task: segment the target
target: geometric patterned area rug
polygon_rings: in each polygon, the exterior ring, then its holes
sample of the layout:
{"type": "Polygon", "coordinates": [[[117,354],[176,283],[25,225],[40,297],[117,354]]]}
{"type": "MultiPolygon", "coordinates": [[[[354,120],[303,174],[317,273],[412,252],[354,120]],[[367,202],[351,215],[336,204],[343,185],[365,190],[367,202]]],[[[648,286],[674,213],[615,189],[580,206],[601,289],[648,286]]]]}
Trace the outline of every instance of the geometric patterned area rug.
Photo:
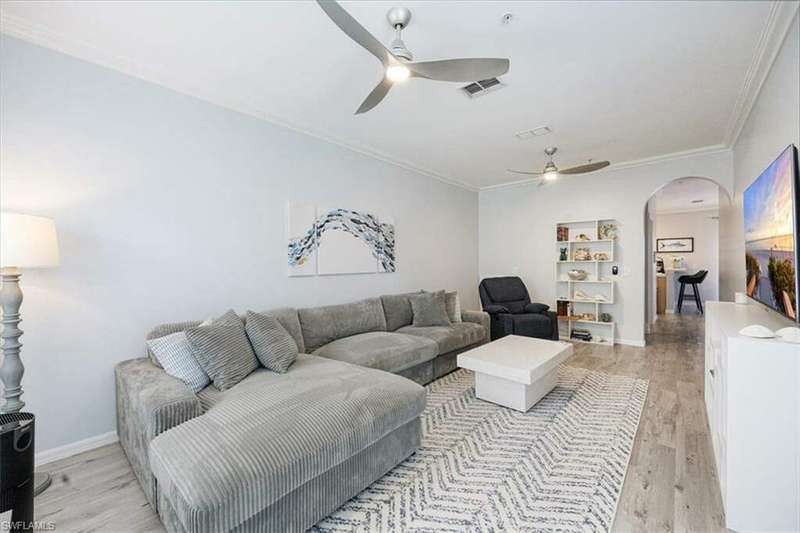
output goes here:
{"type": "Polygon", "coordinates": [[[461,369],[427,385],[428,403],[423,416],[423,435],[420,450],[311,529],[322,532],[422,532],[435,531],[472,532],[486,531],[521,532],[602,532],[611,530],[647,391],[648,381],[561,365],[557,387],[525,414],[475,398],[473,372],[461,369]]]}

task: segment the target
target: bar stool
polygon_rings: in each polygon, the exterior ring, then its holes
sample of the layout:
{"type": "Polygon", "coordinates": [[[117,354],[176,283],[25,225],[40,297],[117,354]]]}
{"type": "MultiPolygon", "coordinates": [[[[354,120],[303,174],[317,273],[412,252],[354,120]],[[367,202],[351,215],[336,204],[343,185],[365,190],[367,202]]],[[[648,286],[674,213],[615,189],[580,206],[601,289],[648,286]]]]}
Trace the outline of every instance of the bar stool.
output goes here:
{"type": "Polygon", "coordinates": [[[699,286],[704,280],[708,273],[708,270],[701,270],[692,275],[684,275],[679,277],[680,287],[677,309],[677,313],[681,313],[683,301],[684,301],[685,289],[687,284],[692,286],[693,294],[697,309],[700,314],[704,314],[703,306],[699,290],[699,286]]]}

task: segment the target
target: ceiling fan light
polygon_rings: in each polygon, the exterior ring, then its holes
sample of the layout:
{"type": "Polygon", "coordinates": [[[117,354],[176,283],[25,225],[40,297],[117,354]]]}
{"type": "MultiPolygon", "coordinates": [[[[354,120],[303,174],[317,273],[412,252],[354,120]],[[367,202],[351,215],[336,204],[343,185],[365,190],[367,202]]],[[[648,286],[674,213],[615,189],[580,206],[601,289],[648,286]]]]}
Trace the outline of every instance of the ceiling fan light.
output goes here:
{"type": "Polygon", "coordinates": [[[544,179],[548,181],[552,181],[557,179],[558,177],[558,172],[555,170],[547,170],[543,175],[544,179]]]}
{"type": "Polygon", "coordinates": [[[386,75],[387,79],[395,83],[404,81],[408,79],[410,75],[410,72],[408,68],[402,65],[392,65],[386,68],[386,75]]]}

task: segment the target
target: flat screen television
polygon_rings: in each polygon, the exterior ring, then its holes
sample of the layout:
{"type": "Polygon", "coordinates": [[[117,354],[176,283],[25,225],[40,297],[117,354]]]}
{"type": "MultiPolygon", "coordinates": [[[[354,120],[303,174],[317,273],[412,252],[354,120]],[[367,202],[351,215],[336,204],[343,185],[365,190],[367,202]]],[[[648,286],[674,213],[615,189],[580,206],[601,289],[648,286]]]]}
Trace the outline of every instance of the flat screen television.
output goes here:
{"type": "Polygon", "coordinates": [[[744,192],[743,201],[747,282],[746,289],[747,295],[793,320],[798,321],[798,276],[797,272],[798,254],[798,193],[800,186],[798,175],[798,161],[797,148],[790,144],[744,192]]]}

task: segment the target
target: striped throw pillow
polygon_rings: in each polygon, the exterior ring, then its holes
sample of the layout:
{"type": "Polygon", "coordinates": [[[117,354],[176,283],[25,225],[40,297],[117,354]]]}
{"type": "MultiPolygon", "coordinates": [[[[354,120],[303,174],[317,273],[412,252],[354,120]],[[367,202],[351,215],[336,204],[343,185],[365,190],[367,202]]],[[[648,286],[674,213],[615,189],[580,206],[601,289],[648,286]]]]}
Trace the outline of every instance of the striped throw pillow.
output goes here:
{"type": "Polygon", "coordinates": [[[293,338],[275,317],[247,311],[245,326],[246,333],[258,359],[265,368],[280,373],[285,373],[291,364],[296,360],[298,353],[298,347],[293,338]]]}
{"type": "Polygon", "coordinates": [[[200,365],[219,390],[226,390],[234,386],[256,369],[259,365],[249,341],[245,333],[242,322],[237,318],[236,322],[231,321],[217,320],[211,325],[194,327],[186,330],[186,336],[195,357],[200,365]]]}
{"type": "Polygon", "coordinates": [[[196,359],[184,332],[180,331],[166,336],[145,341],[147,345],[158,362],[167,374],[181,380],[196,393],[203,389],[210,383],[210,379],[196,359]]]}

